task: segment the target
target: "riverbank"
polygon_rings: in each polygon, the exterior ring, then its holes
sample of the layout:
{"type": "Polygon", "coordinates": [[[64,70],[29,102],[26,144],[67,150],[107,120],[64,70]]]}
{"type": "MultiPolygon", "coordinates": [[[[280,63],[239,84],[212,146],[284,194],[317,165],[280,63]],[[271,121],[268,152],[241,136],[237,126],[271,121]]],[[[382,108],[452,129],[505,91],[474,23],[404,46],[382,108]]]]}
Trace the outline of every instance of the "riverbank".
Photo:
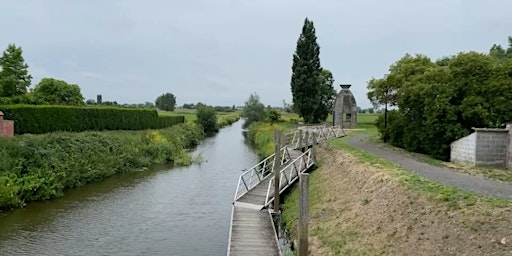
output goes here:
{"type": "MultiPolygon", "coordinates": [[[[479,255],[505,255],[512,252],[512,235],[508,228],[512,222],[512,207],[509,200],[484,197],[452,187],[447,187],[433,181],[422,178],[410,171],[402,168],[393,163],[352,147],[347,142],[348,138],[343,138],[323,143],[318,150],[318,168],[310,174],[310,218],[309,229],[310,255],[479,255]]],[[[285,195],[283,207],[283,217],[291,240],[297,240],[296,229],[298,217],[298,189],[294,187],[285,195]]],[[[251,139],[259,153],[267,155],[273,152],[273,127],[269,124],[258,124],[250,128],[251,139]]]]}
{"type": "MultiPolygon", "coordinates": [[[[309,238],[311,255],[508,255],[512,250],[512,234],[508,228],[512,222],[512,208],[508,200],[487,198],[442,185],[423,178],[388,161],[351,147],[346,143],[347,137],[323,144],[318,150],[319,168],[310,174],[310,207],[309,238]]],[[[298,208],[298,191],[295,187],[286,198],[283,211],[292,239],[296,239],[296,228],[298,208]]]]}
{"type": "Polygon", "coordinates": [[[201,163],[178,167],[167,165],[152,165],[148,170],[117,174],[103,180],[63,192],[64,196],[54,199],[30,203],[25,207],[0,214],[0,255],[20,256],[31,255],[107,255],[114,256],[139,255],[226,255],[226,247],[229,236],[233,195],[236,183],[243,168],[255,165],[258,161],[258,157],[243,136],[241,127],[244,122],[240,121],[222,129],[216,135],[203,139],[199,145],[188,152],[193,156],[201,156],[201,163]]]}
{"type": "Polygon", "coordinates": [[[205,135],[199,126],[193,123],[184,123],[166,129],[135,131],[119,131],[85,132],[78,133],[60,132],[38,135],[23,135],[12,138],[0,138],[0,204],[0,211],[23,207],[30,201],[44,200],[62,196],[65,190],[103,179],[114,174],[131,171],[143,170],[151,165],[169,162],[179,165],[189,165],[193,160],[186,150],[198,145],[205,135]]]}

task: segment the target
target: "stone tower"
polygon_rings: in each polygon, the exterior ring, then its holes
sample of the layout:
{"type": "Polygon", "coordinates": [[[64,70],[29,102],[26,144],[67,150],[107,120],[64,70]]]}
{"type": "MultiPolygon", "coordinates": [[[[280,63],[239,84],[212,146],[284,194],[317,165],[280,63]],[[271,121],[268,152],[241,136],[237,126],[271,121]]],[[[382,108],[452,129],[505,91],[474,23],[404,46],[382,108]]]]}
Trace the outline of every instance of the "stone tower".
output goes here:
{"type": "Polygon", "coordinates": [[[335,126],[340,126],[343,128],[357,128],[357,106],[356,101],[353,95],[350,90],[351,84],[343,84],[339,86],[341,86],[341,90],[336,97],[334,105],[334,109],[333,122],[335,126]]]}

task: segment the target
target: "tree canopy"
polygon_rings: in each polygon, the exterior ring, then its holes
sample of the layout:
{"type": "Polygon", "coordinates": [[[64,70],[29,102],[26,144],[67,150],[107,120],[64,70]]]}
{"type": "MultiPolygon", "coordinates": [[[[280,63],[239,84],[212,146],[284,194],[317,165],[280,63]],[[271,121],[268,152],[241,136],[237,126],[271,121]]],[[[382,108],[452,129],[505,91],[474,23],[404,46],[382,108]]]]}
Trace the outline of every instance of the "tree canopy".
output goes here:
{"type": "Polygon", "coordinates": [[[33,91],[33,96],[38,99],[49,104],[60,105],[76,105],[74,106],[84,105],[84,98],[81,93],[79,85],[73,84],[69,84],[64,81],[51,78],[43,78],[35,87],[33,91]]]}
{"type": "Polygon", "coordinates": [[[158,97],[157,98],[155,102],[156,107],[159,109],[167,111],[173,111],[175,108],[176,103],[176,99],[174,95],[171,93],[165,93],[158,97]]]}
{"type": "Polygon", "coordinates": [[[22,51],[21,47],[16,47],[15,44],[9,44],[7,48],[3,53],[2,57],[0,57],[0,65],[1,69],[0,74],[0,97],[10,97],[18,95],[23,95],[27,93],[27,88],[30,86],[32,77],[28,72],[28,65],[26,64],[22,55],[22,51]]]}
{"type": "Polygon", "coordinates": [[[241,115],[244,119],[245,120],[242,126],[244,129],[248,127],[251,123],[264,120],[266,116],[265,106],[260,101],[259,95],[256,93],[252,93],[247,100],[242,111],[241,115]]]}
{"type": "Polygon", "coordinates": [[[324,122],[332,107],[332,99],[335,92],[332,86],[333,79],[331,72],[322,72],[319,55],[320,53],[320,48],[316,40],[315,28],[313,22],[306,18],[303,25],[302,32],[299,37],[293,58],[291,84],[291,90],[293,98],[293,102],[294,110],[303,118],[306,123],[317,123],[324,122]]]}
{"type": "Polygon", "coordinates": [[[512,53],[512,43],[507,49],[494,45],[488,53],[466,52],[434,61],[423,55],[406,55],[391,66],[388,75],[382,78],[370,80],[368,84],[368,99],[377,106],[382,105],[386,102],[398,108],[388,116],[388,128],[384,129],[382,116],[378,121],[379,130],[382,135],[386,134],[392,144],[416,152],[429,154],[437,158],[445,160],[449,159],[450,143],[470,133],[472,127],[500,127],[503,123],[512,121],[512,108],[510,104],[512,100],[512,53]]]}

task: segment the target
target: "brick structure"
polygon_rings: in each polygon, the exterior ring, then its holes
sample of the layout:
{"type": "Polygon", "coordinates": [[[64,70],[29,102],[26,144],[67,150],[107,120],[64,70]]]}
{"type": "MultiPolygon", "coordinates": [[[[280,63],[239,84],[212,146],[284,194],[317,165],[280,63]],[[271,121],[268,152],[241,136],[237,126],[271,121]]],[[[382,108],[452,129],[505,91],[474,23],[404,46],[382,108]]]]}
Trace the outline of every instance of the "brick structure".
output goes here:
{"type": "Polygon", "coordinates": [[[507,154],[510,154],[509,138],[510,130],[508,129],[473,128],[475,132],[452,143],[451,146],[451,150],[450,161],[452,162],[468,164],[475,166],[485,166],[505,168],[508,161],[507,154]]]}
{"type": "Polygon", "coordinates": [[[13,137],[14,135],[14,121],[8,120],[3,120],[4,116],[3,112],[0,111],[0,136],[13,137]]]}

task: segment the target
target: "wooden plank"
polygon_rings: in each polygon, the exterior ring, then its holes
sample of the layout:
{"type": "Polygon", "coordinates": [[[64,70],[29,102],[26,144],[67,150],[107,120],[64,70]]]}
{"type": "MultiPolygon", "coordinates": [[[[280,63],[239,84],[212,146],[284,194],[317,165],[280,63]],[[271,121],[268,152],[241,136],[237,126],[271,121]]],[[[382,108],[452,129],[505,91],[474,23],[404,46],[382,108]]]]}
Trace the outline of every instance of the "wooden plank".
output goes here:
{"type": "Polygon", "coordinates": [[[233,211],[233,216],[231,230],[229,254],[233,256],[242,255],[246,255],[250,256],[255,255],[279,255],[278,245],[275,237],[270,214],[265,210],[261,211],[257,210],[234,206],[233,211]]]}
{"type": "MultiPolygon", "coordinates": [[[[272,221],[270,215],[266,210],[262,211],[260,209],[264,207],[265,202],[270,180],[273,175],[269,175],[257,185],[236,201],[233,207],[232,223],[231,224],[229,248],[228,255],[279,255],[279,251],[272,221]]],[[[292,180],[298,176],[294,170],[290,175],[293,165],[284,164],[284,171],[288,180],[292,180]]],[[[288,148],[290,162],[296,159],[303,155],[301,151],[288,148]]],[[[281,190],[292,184],[287,183],[280,186],[281,190]]],[[[306,166],[302,165],[301,169],[299,173],[306,171],[306,166]]],[[[274,189],[272,185],[270,193],[273,195],[274,189]]],[[[301,159],[295,165],[299,168],[301,159]]],[[[285,181],[283,176],[283,182],[285,181]]]]}

